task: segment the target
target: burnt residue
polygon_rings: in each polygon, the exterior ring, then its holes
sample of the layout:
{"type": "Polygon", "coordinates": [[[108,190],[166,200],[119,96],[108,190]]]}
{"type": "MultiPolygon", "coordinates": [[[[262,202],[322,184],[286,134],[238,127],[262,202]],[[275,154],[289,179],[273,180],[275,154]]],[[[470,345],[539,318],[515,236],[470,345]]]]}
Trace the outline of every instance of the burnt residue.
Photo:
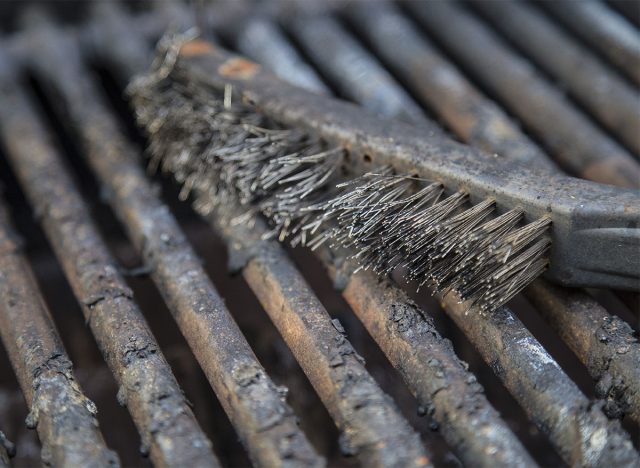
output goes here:
{"type": "Polygon", "coordinates": [[[42,460],[45,465],[101,467],[120,465],[117,456],[106,447],[98,426],[96,406],[83,394],[73,374],[72,365],[66,353],[41,296],[32,273],[20,250],[20,244],[15,241],[16,235],[10,225],[7,211],[0,201],[0,336],[7,351],[30,410],[26,423],[28,427],[37,429],[42,445],[42,460]]]}
{"type": "Polygon", "coordinates": [[[275,241],[264,241],[263,236],[269,231],[263,220],[256,220],[251,227],[232,222],[242,212],[242,208],[228,206],[213,211],[208,218],[227,243],[231,258],[242,258],[243,275],[287,343],[334,420],[341,433],[340,446],[344,456],[357,456],[364,466],[431,466],[430,457],[420,443],[419,436],[410,427],[389,397],[383,393],[364,366],[364,362],[349,342],[339,321],[332,320],[320,302],[286,254],[282,246],[275,241]]]}
{"type": "Polygon", "coordinates": [[[9,159],[45,231],[62,266],[102,352],[121,387],[120,399],[125,401],[143,440],[144,451],[159,465],[166,466],[188,463],[194,466],[214,466],[218,463],[212,452],[210,443],[198,425],[171,371],[133,298],[133,293],[126,283],[92,221],[88,209],[25,94],[16,84],[2,109],[0,132],[4,138],[9,159]]]}
{"type": "MultiPolygon", "coordinates": [[[[76,140],[89,165],[109,195],[108,201],[126,229],[132,242],[151,271],[152,277],[251,457],[259,465],[275,466],[322,465],[323,461],[315,452],[298,426],[295,416],[282,397],[282,393],[262,370],[260,378],[255,381],[235,378],[234,372],[245,367],[262,368],[204,270],[199,259],[189,244],[172,214],[159,198],[157,192],[138,164],[139,154],[124,137],[82,62],[77,44],[62,32],[44,28],[40,32],[44,38],[32,57],[34,70],[45,86],[62,121],[68,125],[67,130],[76,140]]],[[[129,406],[137,386],[135,382],[121,391],[121,400],[129,406]]],[[[161,392],[156,392],[153,402],[160,407],[170,400],[161,392]]],[[[128,323],[113,324],[122,336],[128,336],[128,323]]],[[[155,353],[139,360],[150,361],[160,353],[155,353]]]]}
{"type": "Polygon", "coordinates": [[[626,414],[636,421],[640,422],[640,348],[637,332],[628,324],[619,318],[610,314],[592,298],[583,292],[562,289],[539,280],[526,290],[525,294],[543,317],[563,339],[586,367],[596,383],[596,396],[605,400],[604,411],[609,417],[619,418],[626,414]]]}
{"type": "Polygon", "coordinates": [[[488,316],[481,316],[475,307],[460,302],[452,293],[441,299],[444,309],[462,330],[530,418],[549,439],[562,458],[571,465],[590,466],[628,465],[635,466],[640,460],[627,433],[621,427],[619,421],[609,420],[598,405],[590,402],[542,346],[515,316],[505,307],[488,316]]]}
{"type": "Polygon", "coordinates": [[[491,467],[496,465],[531,466],[535,464],[516,437],[487,400],[483,390],[473,374],[467,370],[468,366],[456,356],[450,341],[442,337],[436,329],[433,320],[427,315],[388,279],[363,271],[354,274],[354,264],[326,249],[319,254],[334,279],[343,278],[343,296],[396,369],[400,372],[407,385],[418,401],[420,413],[429,415],[439,426],[444,437],[464,462],[474,465],[491,467]]]}

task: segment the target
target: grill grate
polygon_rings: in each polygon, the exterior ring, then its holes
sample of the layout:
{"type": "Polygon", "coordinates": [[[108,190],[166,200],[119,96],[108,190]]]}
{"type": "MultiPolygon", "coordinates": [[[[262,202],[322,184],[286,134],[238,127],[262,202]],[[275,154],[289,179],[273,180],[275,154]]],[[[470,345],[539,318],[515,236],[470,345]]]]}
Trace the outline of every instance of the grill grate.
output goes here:
{"type": "MultiPolygon", "coordinates": [[[[159,4],[133,18],[113,4],[99,2],[73,30],[62,29],[40,11],[30,11],[0,49],[0,139],[11,173],[0,177],[9,188],[0,208],[0,335],[30,411],[27,423],[37,428],[41,447],[20,430],[18,400],[10,380],[0,373],[0,428],[17,446],[16,467],[35,463],[38,457],[56,466],[117,464],[115,448],[123,465],[147,464],[136,450],[159,466],[243,465],[249,462],[234,439],[238,436],[250,460],[258,466],[341,465],[383,466],[571,464],[595,466],[639,463],[634,441],[640,419],[640,348],[637,337],[637,296],[562,290],[539,279],[513,305],[485,318],[473,317],[447,296],[436,303],[367,272],[359,272],[339,254],[319,249],[317,260],[260,238],[266,226],[229,224],[236,207],[213,211],[206,219],[218,239],[182,205],[163,201],[174,188],[158,185],[144,172],[127,108],[111,106],[132,74],[145,70],[154,40],[172,17],[187,22],[190,15],[177,4],[159,4]],[[81,308],[86,329],[59,311],[62,292],[47,287],[48,278],[60,274],[58,264],[81,308]],[[99,358],[85,359],[91,333],[117,384],[117,399],[134,423],[121,430],[108,411],[116,397],[114,384],[98,389],[109,377],[99,358]],[[204,266],[196,248],[221,271],[222,247],[228,249],[230,269],[242,273],[246,285],[233,289],[204,266]],[[144,265],[133,274],[149,276],[162,299],[120,266],[119,249],[144,265]],[[233,297],[247,295],[250,288],[276,329],[270,328],[254,302],[249,310],[239,310],[233,297]],[[33,212],[57,260],[48,277],[43,258],[53,261],[35,226],[20,210],[33,212]],[[116,218],[95,210],[95,183],[116,218]],[[325,269],[344,300],[317,285],[325,269]],[[161,320],[155,312],[165,302],[172,320],[161,320]],[[164,338],[177,325],[185,340],[164,338]],[[416,406],[427,422],[410,414],[416,406]],[[170,355],[178,347],[185,359],[170,355]],[[141,443],[130,440],[137,429],[141,443]],[[562,356],[569,348],[577,358],[562,356]]],[[[283,78],[325,94],[337,94],[387,117],[398,117],[440,136],[448,130],[472,146],[536,164],[557,166],[586,178],[631,185],[640,169],[632,137],[582,94],[564,95],[545,76],[555,74],[553,62],[531,50],[532,62],[502,44],[511,26],[490,11],[496,6],[358,5],[326,12],[302,3],[268,3],[251,5],[218,3],[206,9],[219,39],[268,66],[283,78]],[[476,15],[476,7],[491,20],[489,24],[476,15]],[[516,85],[525,74],[531,86],[516,85]],[[530,111],[539,107],[555,119],[530,111]]],[[[561,8],[551,13],[532,4],[538,27],[558,28],[557,45],[578,43],[587,32],[576,15],[566,30],[554,17],[570,22],[561,8]]],[[[610,83],[637,98],[638,89],[619,73],[610,46],[597,61],[610,83]]],[[[596,55],[585,45],[575,45],[576,57],[596,55]]],[[[0,467],[8,448],[0,431],[0,467]]]]}

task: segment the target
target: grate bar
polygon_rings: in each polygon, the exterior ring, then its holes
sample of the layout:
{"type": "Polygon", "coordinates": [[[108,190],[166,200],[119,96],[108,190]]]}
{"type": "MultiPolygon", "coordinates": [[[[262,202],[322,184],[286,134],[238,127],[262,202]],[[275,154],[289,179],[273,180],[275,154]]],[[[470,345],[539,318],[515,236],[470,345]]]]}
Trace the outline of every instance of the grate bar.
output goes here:
{"type": "Polygon", "coordinates": [[[388,66],[404,79],[425,105],[432,107],[449,127],[465,141],[488,152],[544,167],[555,167],[554,163],[534,143],[521,133],[519,129],[496,104],[484,96],[463,76],[461,72],[437,51],[433,45],[392,5],[380,2],[374,6],[355,3],[346,10],[346,15],[357,30],[364,35],[374,50],[378,53],[388,66]]]}
{"type": "Polygon", "coordinates": [[[587,368],[590,374],[596,381],[596,396],[606,399],[605,412],[611,417],[619,417],[626,413],[637,422],[640,422],[640,347],[635,331],[620,318],[611,315],[601,306],[584,292],[571,292],[539,280],[531,285],[525,292],[527,297],[545,319],[567,344],[587,368]]]}
{"type": "Polygon", "coordinates": [[[39,437],[43,445],[42,458],[44,463],[59,466],[83,466],[90,467],[119,466],[118,456],[106,447],[96,419],[97,410],[95,404],[84,395],[75,378],[72,364],[65,350],[27,261],[21,252],[21,241],[10,225],[9,213],[0,199],[0,336],[7,351],[30,411],[26,421],[28,427],[37,429],[39,437]]]}
{"type": "Polygon", "coordinates": [[[59,108],[81,141],[88,162],[103,185],[109,189],[111,205],[127,230],[130,238],[151,270],[152,277],[251,457],[256,464],[271,466],[323,465],[324,461],[319,458],[298,426],[293,412],[283,399],[281,388],[276,387],[258,361],[205,272],[200,262],[166,205],[162,203],[137,163],[137,154],[124,139],[114,120],[99,98],[99,92],[89,79],[89,74],[82,66],[77,45],[71,38],[43,25],[34,35],[42,33],[40,47],[34,50],[34,65],[44,80],[51,80],[50,84],[60,96],[59,108]]]}
{"type": "MultiPolygon", "coordinates": [[[[640,35],[635,27],[624,18],[609,7],[598,1],[576,2],[563,1],[559,2],[542,2],[540,3],[574,32],[602,54],[610,61],[626,73],[636,84],[640,86],[640,50],[637,46],[640,42],[640,35]]],[[[637,15],[637,5],[630,1],[625,1],[637,15]]]]}
{"type": "Polygon", "coordinates": [[[0,429],[0,468],[10,468],[11,464],[9,459],[15,455],[15,448],[14,444],[10,442],[2,431],[0,429]]]}
{"type": "Polygon", "coordinates": [[[558,452],[569,465],[592,466],[630,465],[640,462],[627,433],[623,431],[618,421],[611,421],[602,413],[598,405],[593,405],[569,378],[542,346],[515,316],[505,307],[490,316],[473,318],[479,313],[472,308],[467,314],[467,305],[458,303],[457,299],[450,295],[441,299],[447,312],[480,353],[528,415],[548,437],[558,452]],[[598,437],[601,443],[592,443],[598,437]]]}
{"type": "Polygon", "coordinates": [[[404,292],[388,279],[379,277],[371,272],[361,271],[354,275],[353,265],[339,257],[333,256],[326,250],[319,254],[332,278],[342,291],[342,295],[395,368],[399,371],[424,412],[429,414],[440,426],[443,437],[453,447],[463,463],[475,466],[531,466],[536,465],[522,445],[484,395],[484,391],[473,374],[468,371],[465,364],[456,355],[449,341],[440,336],[432,320],[411,301],[404,292]]]}
{"type": "Polygon", "coordinates": [[[149,454],[157,466],[220,466],[211,449],[211,445],[199,426],[174,376],[133,297],[132,293],[91,220],[88,209],[52,144],[48,135],[25,94],[15,83],[4,83],[0,116],[0,130],[8,150],[8,157],[26,192],[35,213],[39,213],[39,218],[69,281],[101,350],[119,384],[118,401],[127,406],[142,437],[142,452],[149,454]]]}
{"type": "Polygon", "coordinates": [[[383,67],[334,19],[327,15],[294,18],[290,23],[291,29],[310,57],[318,67],[337,86],[339,93],[359,103],[365,108],[384,117],[395,117],[410,122],[418,122],[425,128],[432,131],[439,131],[436,125],[428,119],[418,105],[383,67]]]}
{"type": "Polygon", "coordinates": [[[605,183],[636,188],[640,187],[640,164],[625,150],[601,131],[570,103],[564,94],[545,80],[530,63],[511,51],[490,29],[452,2],[410,2],[411,9],[434,36],[447,46],[447,50],[469,68],[475,76],[504,101],[505,105],[539,136],[555,155],[559,162],[571,172],[583,178],[605,183]]]}
{"type": "Polygon", "coordinates": [[[269,232],[262,219],[251,225],[233,223],[233,219],[245,212],[241,207],[235,207],[228,210],[215,210],[207,217],[224,238],[229,248],[232,268],[243,269],[243,275],[287,343],[325,405],[341,432],[341,450],[347,455],[357,455],[363,466],[431,466],[430,458],[421,443],[419,437],[401,415],[393,402],[380,388],[365,368],[363,361],[347,339],[339,322],[332,320],[305,280],[287,256],[283,247],[275,241],[263,241],[262,237],[269,232]]]}
{"type": "Polygon", "coordinates": [[[527,54],[541,67],[564,85],[572,96],[578,101],[611,132],[616,135],[635,153],[640,154],[640,114],[638,110],[640,95],[623,79],[588,50],[531,6],[521,2],[511,0],[498,3],[487,1],[475,2],[471,4],[511,41],[527,54]]]}

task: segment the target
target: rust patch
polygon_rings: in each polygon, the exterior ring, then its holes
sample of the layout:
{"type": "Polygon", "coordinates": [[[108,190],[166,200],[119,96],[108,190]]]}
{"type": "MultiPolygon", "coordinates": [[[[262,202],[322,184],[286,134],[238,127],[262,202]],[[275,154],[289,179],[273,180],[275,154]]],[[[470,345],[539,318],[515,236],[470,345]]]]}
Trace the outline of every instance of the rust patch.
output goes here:
{"type": "Polygon", "coordinates": [[[215,46],[211,43],[207,41],[200,39],[194,39],[182,45],[180,49],[179,55],[182,57],[190,57],[208,54],[214,50],[215,50],[215,46]]]}
{"type": "Polygon", "coordinates": [[[222,76],[229,78],[242,79],[244,80],[252,78],[257,74],[260,69],[260,66],[254,62],[243,58],[233,57],[224,62],[218,69],[218,73],[222,76]]]}

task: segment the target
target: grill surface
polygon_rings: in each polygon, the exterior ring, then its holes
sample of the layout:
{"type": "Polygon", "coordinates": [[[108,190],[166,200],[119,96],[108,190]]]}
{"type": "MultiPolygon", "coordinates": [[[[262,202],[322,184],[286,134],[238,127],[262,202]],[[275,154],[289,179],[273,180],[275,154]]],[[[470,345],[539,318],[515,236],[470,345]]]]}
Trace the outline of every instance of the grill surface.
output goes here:
{"type": "MultiPolygon", "coordinates": [[[[177,200],[176,188],[165,178],[144,174],[140,138],[122,94],[126,81],[149,66],[152,44],[171,21],[188,24],[192,14],[178,3],[119,5],[99,1],[90,7],[69,4],[56,19],[39,4],[24,13],[10,6],[0,53],[0,178],[6,193],[0,204],[0,338],[0,466],[32,466],[41,459],[56,466],[86,465],[161,466],[324,466],[423,466],[636,465],[640,398],[639,308],[637,293],[565,290],[538,280],[511,304],[489,317],[476,317],[448,298],[433,298],[356,268],[339,253],[321,249],[317,256],[260,238],[267,226],[229,224],[237,208],[215,211],[203,221],[177,200]]],[[[411,122],[431,135],[451,135],[477,148],[595,180],[622,185],[638,185],[638,128],[637,50],[628,45],[640,36],[618,3],[557,2],[550,4],[455,3],[355,4],[329,9],[305,2],[219,2],[199,7],[198,23],[214,40],[255,59],[284,79],[324,95],[336,94],[384,116],[411,122]],[[577,73],[564,65],[568,59],[585,65],[591,73],[577,73]]]]}

